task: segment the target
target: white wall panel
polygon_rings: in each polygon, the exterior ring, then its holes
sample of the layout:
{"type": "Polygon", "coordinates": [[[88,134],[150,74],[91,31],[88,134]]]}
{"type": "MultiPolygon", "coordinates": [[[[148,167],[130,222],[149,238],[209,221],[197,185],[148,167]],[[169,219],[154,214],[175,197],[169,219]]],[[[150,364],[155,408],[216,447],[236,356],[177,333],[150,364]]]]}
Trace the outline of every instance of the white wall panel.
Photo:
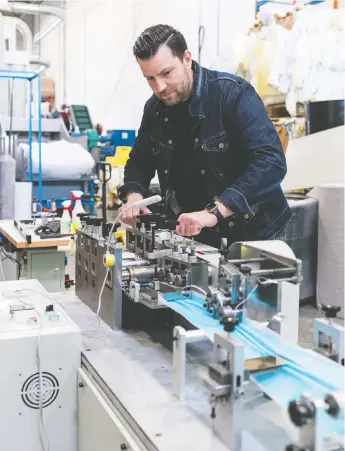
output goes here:
{"type": "Polygon", "coordinates": [[[198,29],[200,24],[205,27],[205,37],[201,60],[202,65],[209,67],[217,58],[217,53],[224,55],[234,36],[247,31],[254,18],[256,0],[179,0],[71,0],[67,4],[65,25],[66,35],[66,54],[63,56],[63,26],[56,30],[42,42],[41,49],[42,58],[48,58],[52,63],[49,73],[56,81],[56,90],[57,104],[60,105],[64,100],[68,103],[85,103],[89,106],[94,123],[100,120],[106,128],[138,128],[145,100],[150,96],[150,91],[132,54],[132,46],[136,38],[146,27],[158,23],[165,23],[173,25],[183,33],[195,59],[198,54],[198,29]],[[63,67],[65,60],[66,65],[65,80],[63,67]]]}

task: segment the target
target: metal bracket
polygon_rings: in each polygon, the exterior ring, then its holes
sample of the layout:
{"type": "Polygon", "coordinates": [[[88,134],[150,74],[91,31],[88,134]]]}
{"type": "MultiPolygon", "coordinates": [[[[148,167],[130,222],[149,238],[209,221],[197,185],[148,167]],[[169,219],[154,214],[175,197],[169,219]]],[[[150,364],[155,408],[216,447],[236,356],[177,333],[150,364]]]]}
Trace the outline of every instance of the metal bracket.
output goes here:
{"type": "Polygon", "coordinates": [[[204,332],[200,330],[196,330],[186,331],[183,327],[179,326],[175,326],[173,332],[173,392],[176,397],[181,401],[185,399],[186,373],[186,348],[187,344],[192,343],[199,342],[208,339],[204,332]]]}
{"type": "Polygon", "coordinates": [[[173,251],[172,249],[163,249],[161,250],[156,250],[147,254],[147,258],[150,260],[156,259],[172,255],[173,251]]]}
{"type": "Polygon", "coordinates": [[[319,352],[328,357],[336,361],[341,364],[344,364],[344,327],[336,323],[335,321],[323,318],[317,318],[314,322],[314,341],[315,351],[319,352]],[[322,336],[328,343],[322,343],[322,336]],[[325,348],[321,346],[326,344],[329,346],[326,350],[325,348]]]}

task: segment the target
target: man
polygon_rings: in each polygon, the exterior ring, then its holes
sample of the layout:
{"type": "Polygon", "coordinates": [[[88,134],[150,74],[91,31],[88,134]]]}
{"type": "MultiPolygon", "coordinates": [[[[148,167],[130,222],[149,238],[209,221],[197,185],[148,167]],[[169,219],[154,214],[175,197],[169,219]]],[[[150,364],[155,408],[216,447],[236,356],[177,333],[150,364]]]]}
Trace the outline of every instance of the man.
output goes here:
{"type": "MultiPolygon", "coordinates": [[[[233,241],[270,239],[284,228],[291,217],[291,213],[280,185],[286,173],[286,162],[279,138],[262,102],[251,85],[243,79],[230,74],[207,70],[194,62],[183,35],[169,25],[156,25],[145,30],[135,43],[133,51],[142,72],[153,92],[153,96],[147,101],[136,141],[125,169],[125,178],[121,193],[127,207],[146,196],[151,180],[157,171],[167,214],[174,214],[178,219],[177,233],[184,236],[195,236],[197,240],[213,246],[219,247],[221,237],[226,237],[229,245],[233,241]]],[[[147,208],[132,208],[123,213],[122,222],[135,225],[139,214],[150,214],[147,208]]]]}

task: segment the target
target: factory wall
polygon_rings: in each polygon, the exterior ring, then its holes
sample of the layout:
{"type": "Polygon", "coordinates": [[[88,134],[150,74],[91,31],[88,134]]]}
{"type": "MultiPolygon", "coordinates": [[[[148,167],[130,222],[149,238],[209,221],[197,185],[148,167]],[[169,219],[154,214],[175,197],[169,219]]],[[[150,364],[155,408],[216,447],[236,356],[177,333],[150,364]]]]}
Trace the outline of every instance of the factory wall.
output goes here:
{"type": "MultiPolygon", "coordinates": [[[[201,55],[201,64],[207,67],[217,67],[217,62],[226,54],[229,47],[236,37],[247,32],[253,22],[255,14],[255,0],[158,0],[136,0],[123,2],[122,0],[75,0],[66,3],[66,22],[42,41],[40,51],[42,58],[50,60],[51,64],[48,74],[54,78],[56,83],[56,104],[59,108],[62,103],[84,103],[88,105],[94,122],[101,122],[107,128],[135,128],[139,126],[145,100],[150,96],[150,91],[132,55],[132,46],[135,39],[146,27],[156,23],[168,23],[178,28],[186,37],[190,49],[196,60],[198,55],[198,32],[200,24],[204,26],[204,39],[201,55]]],[[[47,16],[41,18],[41,28],[51,18],[47,16]]]]}

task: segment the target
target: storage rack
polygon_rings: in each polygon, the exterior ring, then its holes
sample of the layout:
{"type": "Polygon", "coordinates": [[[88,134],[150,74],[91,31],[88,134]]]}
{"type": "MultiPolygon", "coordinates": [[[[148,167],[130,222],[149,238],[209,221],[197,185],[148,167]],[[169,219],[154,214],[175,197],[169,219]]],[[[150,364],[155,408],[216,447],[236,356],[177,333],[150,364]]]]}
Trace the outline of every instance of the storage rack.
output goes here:
{"type": "Polygon", "coordinates": [[[43,192],[42,181],[42,157],[41,153],[42,135],[42,121],[41,98],[41,74],[37,71],[15,70],[10,70],[0,69],[0,79],[6,79],[13,80],[15,79],[27,81],[29,84],[28,118],[29,124],[28,136],[29,152],[29,180],[32,184],[33,180],[32,157],[33,124],[33,89],[32,85],[34,80],[37,80],[37,103],[38,125],[38,132],[37,136],[39,156],[38,157],[38,200],[41,204],[43,192]]]}

